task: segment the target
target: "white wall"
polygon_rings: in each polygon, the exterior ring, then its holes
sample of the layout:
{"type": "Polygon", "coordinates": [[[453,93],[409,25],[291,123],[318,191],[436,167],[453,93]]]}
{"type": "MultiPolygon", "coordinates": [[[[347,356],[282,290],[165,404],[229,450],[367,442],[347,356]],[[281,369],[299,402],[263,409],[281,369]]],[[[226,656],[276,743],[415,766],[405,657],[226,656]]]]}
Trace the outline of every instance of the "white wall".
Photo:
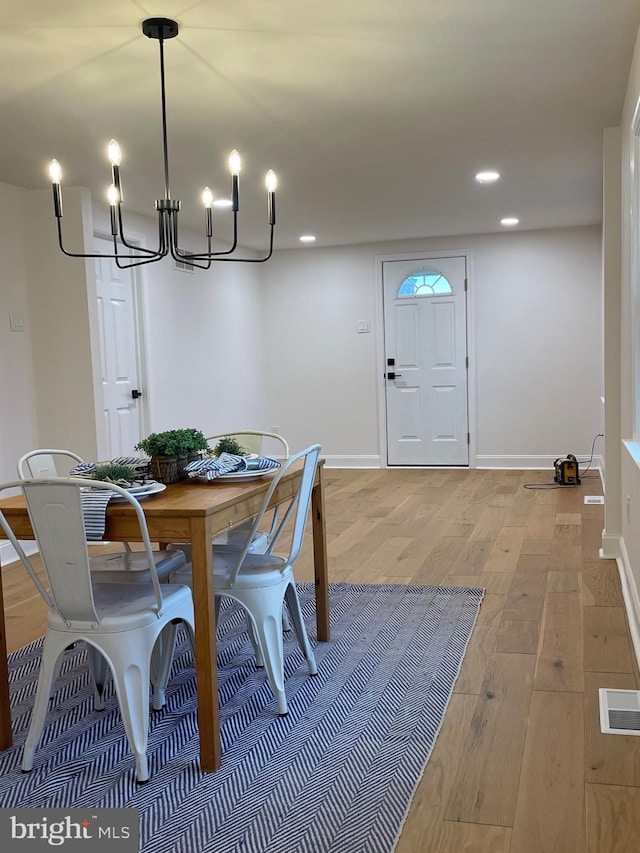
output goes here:
{"type": "Polygon", "coordinates": [[[604,319],[605,419],[604,453],[605,526],[602,537],[602,551],[605,558],[616,558],[620,556],[620,542],[622,517],[621,486],[621,391],[620,382],[621,300],[621,222],[622,207],[621,198],[621,128],[606,128],[603,137],[603,278],[604,286],[603,303],[604,319]]]}
{"type": "MultiPolygon", "coordinates": [[[[475,438],[479,465],[522,464],[571,452],[583,456],[602,427],[600,244],[598,227],[387,243],[334,249],[282,252],[264,267],[226,264],[191,275],[175,270],[168,260],[140,268],[149,382],[145,390],[149,431],[190,424],[211,433],[249,425],[280,428],[296,450],[317,439],[333,464],[381,464],[379,398],[383,393],[377,260],[382,254],[447,249],[467,250],[471,256],[469,321],[474,331],[471,368],[475,381],[475,438]],[[357,334],[358,319],[372,319],[372,334],[357,334]]],[[[29,332],[10,334],[2,328],[3,384],[15,397],[12,416],[0,420],[3,468],[11,476],[17,455],[40,442],[73,446],[88,457],[95,442],[96,415],[90,395],[96,357],[88,329],[91,324],[91,263],[64,258],[51,243],[53,221],[44,194],[4,186],[2,191],[46,231],[45,248],[25,259],[20,253],[28,232],[14,216],[1,231],[10,288],[6,310],[16,310],[29,299],[26,327],[38,326],[32,362],[29,350],[29,332]]],[[[149,246],[155,237],[154,221],[135,216],[129,221],[132,233],[149,246]]],[[[71,243],[89,239],[77,222],[69,221],[71,243]]],[[[95,229],[105,229],[105,211],[94,207],[95,229]]]]}
{"type": "Polygon", "coordinates": [[[22,223],[28,191],[5,184],[0,184],[0,256],[2,260],[2,272],[0,283],[0,480],[4,482],[16,478],[16,461],[26,448],[35,444],[36,436],[34,380],[31,353],[31,326],[28,303],[25,236],[22,223]],[[9,312],[20,312],[24,320],[24,332],[14,332],[10,331],[9,312]]]}
{"type": "Polygon", "coordinates": [[[469,322],[472,328],[471,371],[475,372],[475,443],[479,466],[547,466],[549,459],[571,452],[584,458],[603,426],[602,311],[601,239],[599,226],[418,240],[328,249],[304,249],[280,253],[264,270],[264,287],[268,295],[265,320],[269,385],[269,420],[280,427],[296,448],[317,440],[331,463],[377,464],[384,459],[379,432],[379,398],[384,394],[381,317],[376,314],[380,302],[376,258],[382,254],[456,249],[471,253],[469,322]],[[372,319],[372,334],[357,334],[358,319],[372,319]]]}
{"type": "MultiPolygon", "coordinates": [[[[28,192],[25,205],[24,234],[29,243],[26,265],[33,366],[35,389],[37,434],[35,446],[71,448],[87,459],[96,455],[96,424],[101,417],[94,391],[99,376],[99,354],[91,334],[96,325],[95,295],[92,300],[88,284],[96,285],[91,262],[66,257],[59,251],[50,190],[33,190],[28,192]]],[[[63,222],[66,248],[82,253],[91,240],[90,201],[88,191],[72,188],[65,191],[63,222]]],[[[26,438],[23,452],[34,447],[26,438]]]]}
{"type": "Polygon", "coordinates": [[[640,443],[634,412],[638,396],[637,390],[640,379],[634,367],[634,342],[640,333],[638,318],[638,294],[640,290],[640,268],[637,250],[640,219],[637,195],[634,190],[634,174],[638,169],[634,124],[640,99],[640,41],[637,41],[634,53],[621,124],[622,164],[621,324],[620,345],[618,354],[620,359],[620,408],[621,438],[624,443],[621,448],[621,466],[620,499],[622,505],[620,556],[619,563],[623,588],[636,655],[640,661],[640,526],[640,443]]]}
{"type": "MultiPolygon", "coordinates": [[[[170,258],[137,268],[142,292],[145,357],[149,384],[142,388],[147,412],[149,432],[192,425],[208,434],[236,428],[266,428],[266,380],[263,353],[263,309],[264,289],[261,284],[259,265],[214,263],[209,271],[195,270],[192,274],[176,270],[170,258]]],[[[157,226],[155,220],[128,215],[125,220],[128,235],[149,249],[157,244],[157,226]]],[[[108,213],[96,204],[93,213],[95,231],[108,233],[108,213]]],[[[197,235],[184,233],[185,248],[192,250],[200,246],[197,235]]]]}

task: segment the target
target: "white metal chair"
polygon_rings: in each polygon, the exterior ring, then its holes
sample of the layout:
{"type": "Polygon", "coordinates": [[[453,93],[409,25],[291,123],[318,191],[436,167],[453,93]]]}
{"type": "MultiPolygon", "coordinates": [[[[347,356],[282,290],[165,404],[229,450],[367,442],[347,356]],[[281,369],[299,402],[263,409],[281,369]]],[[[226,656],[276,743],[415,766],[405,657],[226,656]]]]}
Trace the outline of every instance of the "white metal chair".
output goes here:
{"type": "MultiPolygon", "coordinates": [[[[99,582],[138,582],[149,583],[151,579],[147,555],[141,551],[133,551],[128,543],[124,543],[125,553],[112,553],[96,555],[90,558],[91,572],[100,574],[99,582]]],[[[17,465],[19,479],[66,476],[71,469],[84,461],[79,455],[72,451],[54,448],[39,448],[28,452],[21,457],[17,465]],[[66,471],[60,471],[57,462],[66,467],[66,471]]],[[[175,547],[170,550],[153,550],[155,567],[161,582],[166,582],[170,574],[186,564],[186,558],[184,552],[175,547]]]]}
{"type": "MultiPolygon", "coordinates": [[[[253,529],[253,519],[249,519],[213,539],[213,545],[217,548],[238,552],[242,550],[250,535],[249,553],[266,553],[278,526],[278,511],[276,507],[272,512],[271,522],[268,530],[253,529]]],[[[272,432],[248,429],[221,433],[208,436],[206,440],[213,450],[220,439],[233,438],[249,452],[261,455],[265,452],[269,443],[278,448],[279,455],[285,460],[289,459],[290,451],[288,443],[282,435],[272,432]]],[[[166,549],[171,552],[176,549],[184,553],[187,561],[191,561],[191,543],[171,543],[166,549]]],[[[252,633],[251,626],[248,628],[253,642],[258,666],[263,666],[261,650],[252,633]]],[[[289,631],[291,627],[285,607],[282,614],[282,626],[284,631],[289,631]]]]}
{"type": "MultiPolygon", "coordinates": [[[[284,686],[284,661],[282,629],[283,602],[286,601],[300,647],[305,655],[310,675],[316,675],[317,668],[302,616],[293,573],[293,565],[301,549],[320,448],[315,444],[290,458],[274,476],[259,512],[253,520],[251,534],[257,531],[280,479],[296,463],[303,461],[303,469],[300,486],[286,510],[265,554],[249,551],[252,536],[248,537],[241,551],[214,548],[214,568],[216,604],[218,610],[221,597],[228,597],[239,603],[246,611],[253,636],[260,650],[270,684],[278,704],[278,713],[284,715],[288,712],[284,686]],[[292,530],[287,556],[276,556],[273,552],[283,533],[291,524],[292,530]]],[[[171,574],[171,582],[192,585],[191,566],[171,574]]]]}
{"type": "MultiPolygon", "coordinates": [[[[138,783],[149,779],[147,748],[149,720],[149,680],[154,686],[154,706],[161,708],[172,662],[177,626],[182,621],[193,643],[194,637],[194,610],[191,590],[181,585],[160,584],[144,515],[139,502],[127,491],[110,483],[81,481],[76,478],[37,478],[0,484],[0,491],[18,487],[22,489],[42,560],[50,593],[46,590],[1,511],[0,524],[49,608],[35,701],[22,759],[22,771],[32,770],[36,748],[40,739],[54,682],[60,670],[64,650],[80,641],[87,644],[90,662],[104,661],[111,672],[127,737],[135,759],[138,783]],[[134,507],[140,527],[151,583],[98,583],[91,571],[83,521],[81,490],[114,490],[134,507]],[[154,674],[150,662],[161,633],[163,637],[163,655],[154,674]]],[[[95,707],[103,707],[101,684],[97,684],[95,707]]]]}
{"type": "MultiPolygon", "coordinates": [[[[220,439],[229,437],[237,440],[239,444],[250,452],[260,455],[265,452],[265,440],[279,445],[279,454],[286,461],[290,455],[289,446],[285,438],[278,433],[252,430],[241,430],[216,434],[207,437],[207,441],[212,449],[220,439]]],[[[249,519],[220,536],[215,537],[213,541],[216,546],[238,551],[244,547],[247,537],[252,530],[253,519],[249,519]]],[[[265,553],[269,546],[270,541],[278,526],[278,511],[274,511],[269,531],[255,529],[249,551],[253,553],[265,553]]],[[[188,560],[190,560],[190,544],[174,543],[168,547],[184,550],[188,560]]]]}

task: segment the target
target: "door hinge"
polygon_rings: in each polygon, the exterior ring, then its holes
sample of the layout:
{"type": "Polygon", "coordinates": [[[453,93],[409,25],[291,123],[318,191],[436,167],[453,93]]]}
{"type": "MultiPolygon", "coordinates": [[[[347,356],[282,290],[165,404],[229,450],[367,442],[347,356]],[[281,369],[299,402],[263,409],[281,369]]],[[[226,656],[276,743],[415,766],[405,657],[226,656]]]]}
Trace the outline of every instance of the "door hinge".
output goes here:
{"type": "Polygon", "coordinates": [[[467,436],[467,444],[470,445],[470,434],[468,431],[467,436]]]}
{"type": "Polygon", "coordinates": [[[465,276],[464,283],[464,289],[465,293],[467,292],[468,288],[468,280],[465,276]]]}
{"type": "Polygon", "coordinates": [[[466,356],[465,361],[465,365],[468,370],[469,367],[469,358],[470,357],[466,356]]]}

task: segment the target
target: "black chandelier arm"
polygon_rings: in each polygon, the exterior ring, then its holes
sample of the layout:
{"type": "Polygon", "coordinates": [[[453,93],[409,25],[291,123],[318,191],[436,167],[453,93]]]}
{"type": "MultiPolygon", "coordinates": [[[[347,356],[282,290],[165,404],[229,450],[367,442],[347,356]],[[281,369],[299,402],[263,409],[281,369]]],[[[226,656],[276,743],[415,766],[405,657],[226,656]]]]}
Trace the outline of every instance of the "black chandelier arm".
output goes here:
{"type": "Polygon", "coordinates": [[[207,234],[206,238],[208,251],[204,253],[191,252],[180,248],[179,241],[179,228],[177,211],[172,211],[169,215],[170,219],[170,223],[169,227],[171,232],[170,239],[171,253],[174,259],[202,269],[208,269],[210,266],[212,239],[212,234],[207,234]],[[208,266],[203,266],[191,262],[200,260],[209,261],[208,266]]]}
{"type": "MultiPolygon", "coordinates": [[[[166,247],[161,247],[159,251],[148,257],[133,254],[124,254],[118,251],[119,239],[118,235],[112,234],[115,255],[114,255],[116,266],[120,269],[127,269],[155,262],[166,256],[167,252],[166,247]]],[[[160,236],[160,243],[162,243],[162,230],[160,236]]],[[[135,249],[139,247],[132,247],[135,249]]],[[[150,251],[145,249],[144,251],[150,251]]]]}
{"type": "Polygon", "coordinates": [[[194,262],[193,257],[188,253],[182,254],[176,250],[176,249],[172,243],[170,250],[171,257],[177,262],[200,269],[208,270],[211,266],[211,260],[209,260],[203,264],[194,262]]]}
{"type": "Polygon", "coordinates": [[[163,253],[162,240],[160,236],[157,249],[148,249],[142,246],[129,243],[125,236],[122,211],[122,204],[120,201],[117,206],[117,213],[118,231],[117,235],[122,245],[136,252],[155,257],[159,255],[160,259],[166,255],[166,251],[163,253]]]}
{"type": "MultiPolygon", "coordinates": [[[[205,253],[189,253],[189,256],[197,260],[217,260],[221,256],[228,255],[234,252],[237,248],[238,240],[237,211],[233,211],[233,218],[234,222],[233,229],[233,240],[230,248],[224,250],[213,252],[211,250],[211,239],[207,237],[209,251],[205,253]]],[[[178,231],[178,223],[176,217],[175,226],[175,241],[176,251],[180,252],[183,251],[179,248],[178,231]]]]}
{"type": "Polygon", "coordinates": [[[100,257],[115,257],[116,266],[120,269],[127,269],[156,262],[162,258],[163,256],[152,257],[141,260],[134,261],[130,263],[123,263],[121,259],[128,257],[133,257],[125,255],[109,256],[104,255],[100,257]]]}
{"type": "Polygon", "coordinates": [[[215,257],[211,259],[215,262],[256,263],[264,263],[272,257],[274,245],[274,225],[271,223],[270,230],[270,236],[269,249],[267,255],[261,258],[229,257],[215,257]]]}
{"type": "MultiPolygon", "coordinates": [[[[114,254],[96,253],[73,252],[69,251],[64,247],[62,231],[61,218],[57,218],[58,245],[60,249],[66,256],[76,258],[89,258],[87,259],[109,258],[117,260],[125,256],[116,252],[114,254]]],[[[166,255],[166,251],[163,253],[155,253],[152,257],[148,258],[139,255],[131,255],[125,257],[140,258],[143,257],[145,258],[139,263],[153,262],[159,260],[166,255]]]]}

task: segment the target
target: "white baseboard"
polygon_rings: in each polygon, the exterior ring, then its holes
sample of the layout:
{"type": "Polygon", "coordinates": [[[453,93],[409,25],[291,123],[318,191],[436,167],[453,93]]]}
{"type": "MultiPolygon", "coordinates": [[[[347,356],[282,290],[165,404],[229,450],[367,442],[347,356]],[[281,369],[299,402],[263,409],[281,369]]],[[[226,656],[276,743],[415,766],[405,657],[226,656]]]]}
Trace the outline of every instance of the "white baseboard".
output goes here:
{"type": "Polygon", "coordinates": [[[378,469],[383,466],[379,455],[348,456],[337,455],[335,456],[325,456],[326,464],[326,468],[351,468],[378,469]]]}
{"type": "MultiPolygon", "coordinates": [[[[14,547],[7,541],[0,543],[0,565],[5,566],[13,562],[15,562],[19,559],[14,547]]],[[[38,552],[37,544],[32,540],[30,541],[21,541],[21,545],[28,557],[29,556],[38,552]]]]}
{"type": "Polygon", "coordinates": [[[602,536],[602,547],[600,550],[600,559],[619,559],[621,556],[621,538],[619,534],[607,534],[603,529],[602,536]]]}
{"type": "Polygon", "coordinates": [[[523,469],[542,470],[547,469],[552,473],[554,469],[554,463],[558,456],[539,456],[529,455],[525,456],[507,455],[479,455],[476,456],[476,467],[479,469],[523,469]]]}
{"type": "MultiPolygon", "coordinates": [[[[481,469],[505,469],[549,470],[553,478],[555,460],[563,456],[531,455],[486,455],[478,454],[476,458],[476,468],[481,469]]],[[[601,457],[594,456],[589,470],[601,470],[601,457]]],[[[585,454],[575,454],[579,460],[589,458],[589,452],[585,454]]],[[[586,465],[580,465],[579,470],[581,474],[586,469],[586,465]]]]}
{"type": "Polygon", "coordinates": [[[620,556],[617,561],[624,601],[629,625],[633,648],[638,665],[640,665],[640,597],[631,567],[623,538],[620,536],[620,556]]]}
{"type": "MultiPolygon", "coordinates": [[[[476,468],[480,469],[533,470],[548,470],[553,480],[554,463],[558,456],[517,455],[476,455],[476,468]]],[[[385,467],[380,455],[360,455],[356,456],[340,455],[325,455],[326,468],[351,468],[376,469],[385,467]]],[[[601,457],[594,456],[590,469],[601,471],[601,457]]],[[[576,455],[580,459],[587,458],[588,454],[576,455]]],[[[442,466],[425,466],[425,469],[431,469],[442,466]]],[[[421,466],[405,466],[417,468],[421,466]]],[[[584,465],[580,470],[584,470],[584,465]]]]}

